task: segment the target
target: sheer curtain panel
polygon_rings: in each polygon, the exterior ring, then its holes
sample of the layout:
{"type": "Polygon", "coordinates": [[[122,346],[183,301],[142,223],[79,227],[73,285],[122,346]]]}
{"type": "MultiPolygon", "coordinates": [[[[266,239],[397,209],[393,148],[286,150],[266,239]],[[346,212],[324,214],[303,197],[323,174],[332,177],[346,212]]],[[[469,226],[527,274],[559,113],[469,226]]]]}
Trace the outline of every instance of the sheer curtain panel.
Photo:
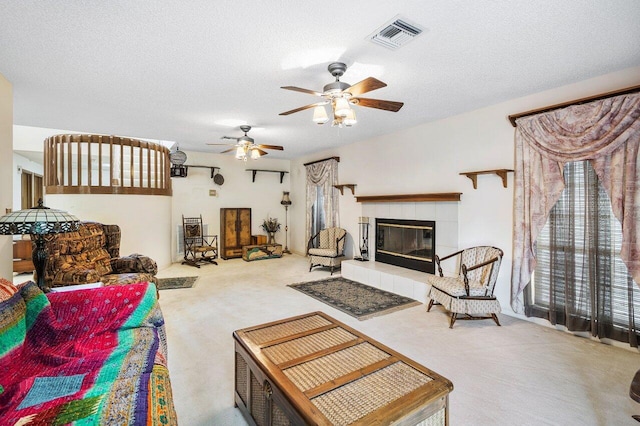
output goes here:
{"type": "Polygon", "coordinates": [[[536,240],[536,254],[537,264],[530,291],[525,292],[525,315],[543,318],[554,324],[565,325],[569,331],[589,332],[593,336],[626,342],[637,348],[638,341],[635,312],[640,312],[640,289],[633,281],[619,255],[622,231],[619,221],[614,217],[609,198],[588,161],[566,163],[564,169],[565,189],[550,213],[549,219],[536,240]]]}

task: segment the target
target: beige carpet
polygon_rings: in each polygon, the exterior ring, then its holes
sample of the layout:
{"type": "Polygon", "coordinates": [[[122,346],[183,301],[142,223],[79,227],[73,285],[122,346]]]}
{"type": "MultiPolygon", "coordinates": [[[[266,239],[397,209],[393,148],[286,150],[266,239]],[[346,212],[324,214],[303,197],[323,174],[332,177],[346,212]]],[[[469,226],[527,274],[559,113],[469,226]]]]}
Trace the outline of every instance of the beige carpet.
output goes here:
{"type": "Polygon", "coordinates": [[[503,327],[498,327],[491,321],[461,321],[450,331],[447,314],[438,306],[429,313],[421,305],[362,322],[286,286],[292,283],[328,278],[328,272],[320,270],[309,273],[307,259],[296,255],[286,255],[282,258],[250,263],[237,258],[197,268],[176,264],[160,272],[159,277],[201,275],[197,287],[161,292],[160,301],[166,319],[169,350],[169,365],[179,423],[183,426],[246,425],[233,402],[233,345],[232,334],[234,330],[312,311],[321,310],[450,379],[455,386],[450,398],[450,425],[634,425],[631,414],[640,414],[640,405],[628,398],[629,384],[640,364],[638,352],[606,345],[503,315],[499,316],[503,327]]]}

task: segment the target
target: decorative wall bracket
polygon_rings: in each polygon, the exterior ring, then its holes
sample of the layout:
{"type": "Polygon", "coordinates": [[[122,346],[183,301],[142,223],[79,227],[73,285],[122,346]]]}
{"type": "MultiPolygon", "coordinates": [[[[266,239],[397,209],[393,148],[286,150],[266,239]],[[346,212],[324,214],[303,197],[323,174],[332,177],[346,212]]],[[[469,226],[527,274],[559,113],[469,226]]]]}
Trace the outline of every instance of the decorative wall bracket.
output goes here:
{"type": "Polygon", "coordinates": [[[504,188],[507,188],[507,173],[515,171],[511,169],[491,169],[493,170],[475,171],[458,173],[461,175],[466,175],[473,183],[474,189],[477,189],[477,175],[484,174],[495,174],[501,178],[503,183],[504,188]]]}
{"type": "Polygon", "coordinates": [[[354,184],[340,184],[338,185],[333,185],[333,187],[339,190],[341,195],[343,195],[343,191],[345,187],[350,189],[352,193],[352,195],[355,195],[355,187],[358,185],[354,184]]]}

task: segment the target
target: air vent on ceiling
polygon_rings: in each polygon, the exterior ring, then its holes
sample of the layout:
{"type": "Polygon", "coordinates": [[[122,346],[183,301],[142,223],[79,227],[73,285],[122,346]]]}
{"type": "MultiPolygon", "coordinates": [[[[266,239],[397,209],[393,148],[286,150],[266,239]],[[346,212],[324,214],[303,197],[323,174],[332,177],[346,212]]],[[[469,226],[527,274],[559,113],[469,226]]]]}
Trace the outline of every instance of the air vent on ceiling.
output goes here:
{"type": "Polygon", "coordinates": [[[370,41],[390,49],[394,50],[404,45],[412,40],[424,31],[423,27],[408,21],[407,19],[396,16],[390,21],[382,26],[371,34],[368,37],[370,41]]]}

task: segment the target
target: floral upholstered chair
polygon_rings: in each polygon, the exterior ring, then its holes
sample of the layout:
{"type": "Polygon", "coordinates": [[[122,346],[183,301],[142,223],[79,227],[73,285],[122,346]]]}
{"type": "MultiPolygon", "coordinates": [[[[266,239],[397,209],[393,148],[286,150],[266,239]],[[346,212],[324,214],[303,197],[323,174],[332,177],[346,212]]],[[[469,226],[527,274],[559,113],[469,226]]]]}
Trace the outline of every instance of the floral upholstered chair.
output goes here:
{"type": "Polygon", "coordinates": [[[331,275],[336,267],[340,267],[341,260],[344,256],[344,250],[346,234],[346,230],[338,227],[334,227],[321,230],[308,241],[307,253],[310,257],[310,272],[314,266],[323,266],[330,267],[331,275]]]}
{"type": "Polygon", "coordinates": [[[499,327],[500,324],[496,314],[502,311],[500,304],[493,294],[503,254],[501,249],[489,246],[480,246],[465,249],[441,258],[436,255],[435,259],[438,270],[438,275],[430,275],[426,281],[430,286],[426,296],[430,299],[427,311],[431,309],[434,303],[440,304],[451,313],[450,328],[454,325],[456,319],[493,319],[499,327]],[[453,277],[445,277],[442,272],[441,261],[459,257],[458,275],[453,277]]]}

